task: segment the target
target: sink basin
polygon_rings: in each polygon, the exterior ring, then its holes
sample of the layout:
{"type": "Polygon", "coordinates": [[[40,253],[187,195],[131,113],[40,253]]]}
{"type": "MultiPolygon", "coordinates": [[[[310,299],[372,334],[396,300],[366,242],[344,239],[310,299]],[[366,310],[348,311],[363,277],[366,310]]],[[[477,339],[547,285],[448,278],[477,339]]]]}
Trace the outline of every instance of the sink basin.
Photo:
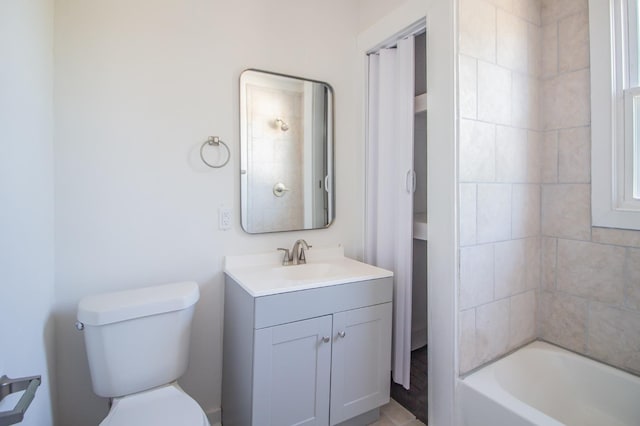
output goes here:
{"type": "Polygon", "coordinates": [[[225,257],[225,273],[241,286],[250,294],[255,297],[325,286],[389,277],[394,274],[390,271],[345,257],[342,247],[322,249],[315,248],[306,252],[307,256],[307,264],[281,266],[281,259],[282,255],[277,252],[257,255],[231,256],[225,257]]]}

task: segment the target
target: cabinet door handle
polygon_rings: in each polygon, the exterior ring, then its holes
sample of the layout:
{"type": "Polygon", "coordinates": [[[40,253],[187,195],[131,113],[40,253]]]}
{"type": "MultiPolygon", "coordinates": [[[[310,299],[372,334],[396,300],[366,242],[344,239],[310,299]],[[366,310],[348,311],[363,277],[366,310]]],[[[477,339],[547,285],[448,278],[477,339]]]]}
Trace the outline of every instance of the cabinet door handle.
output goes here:
{"type": "Polygon", "coordinates": [[[322,338],[322,342],[327,343],[330,341],[330,337],[329,336],[325,336],[322,338]]]}
{"type": "Polygon", "coordinates": [[[339,333],[338,331],[338,335],[340,338],[344,338],[346,336],[346,332],[344,331],[340,331],[339,333]]]}

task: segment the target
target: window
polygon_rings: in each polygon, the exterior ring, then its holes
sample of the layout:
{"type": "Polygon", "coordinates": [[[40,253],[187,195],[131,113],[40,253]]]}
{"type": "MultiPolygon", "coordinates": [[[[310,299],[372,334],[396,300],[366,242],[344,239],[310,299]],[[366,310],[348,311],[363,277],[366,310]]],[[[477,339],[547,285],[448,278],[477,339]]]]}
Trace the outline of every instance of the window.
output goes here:
{"type": "Polygon", "coordinates": [[[592,153],[592,218],[594,226],[600,226],[640,230],[640,78],[639,53],[640,49],[638,0],[589,0],[591,59],[592,153]]]}

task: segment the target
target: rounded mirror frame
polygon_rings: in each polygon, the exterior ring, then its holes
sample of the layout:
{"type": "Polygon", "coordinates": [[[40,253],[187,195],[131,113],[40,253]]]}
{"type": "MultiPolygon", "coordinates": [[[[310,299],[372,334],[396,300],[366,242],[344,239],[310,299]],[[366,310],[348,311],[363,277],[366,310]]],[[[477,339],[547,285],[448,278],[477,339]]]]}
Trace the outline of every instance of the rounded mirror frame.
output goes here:
{"type": "Polygon", "coordinates": [[[240,74],[240,142],[241,222],[244,231],[252,234],[328,228],[335,218],[334,173],[334,98],[332,86],[324,82],[254,69],[247,69],[240,74]]]}

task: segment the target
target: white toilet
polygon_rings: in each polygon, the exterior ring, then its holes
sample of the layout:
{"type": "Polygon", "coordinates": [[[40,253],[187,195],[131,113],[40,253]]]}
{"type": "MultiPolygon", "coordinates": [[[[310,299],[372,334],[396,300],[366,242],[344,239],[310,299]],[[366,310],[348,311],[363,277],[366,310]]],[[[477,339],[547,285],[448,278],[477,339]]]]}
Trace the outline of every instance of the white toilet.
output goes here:
{"type": "Polygon", "coordinates": [[[210,426],[205,414],[197,402],[182,390],[175,381],[185,372],[187,366],[191,325],[195,304],[199,298],[198,286],[194,281],[171,284],[85,297],[79,302],[77,327],[84,330],[86,347],[94,393],[100,396],[112,398],[111,410],[99,426],[210,426]]]}

